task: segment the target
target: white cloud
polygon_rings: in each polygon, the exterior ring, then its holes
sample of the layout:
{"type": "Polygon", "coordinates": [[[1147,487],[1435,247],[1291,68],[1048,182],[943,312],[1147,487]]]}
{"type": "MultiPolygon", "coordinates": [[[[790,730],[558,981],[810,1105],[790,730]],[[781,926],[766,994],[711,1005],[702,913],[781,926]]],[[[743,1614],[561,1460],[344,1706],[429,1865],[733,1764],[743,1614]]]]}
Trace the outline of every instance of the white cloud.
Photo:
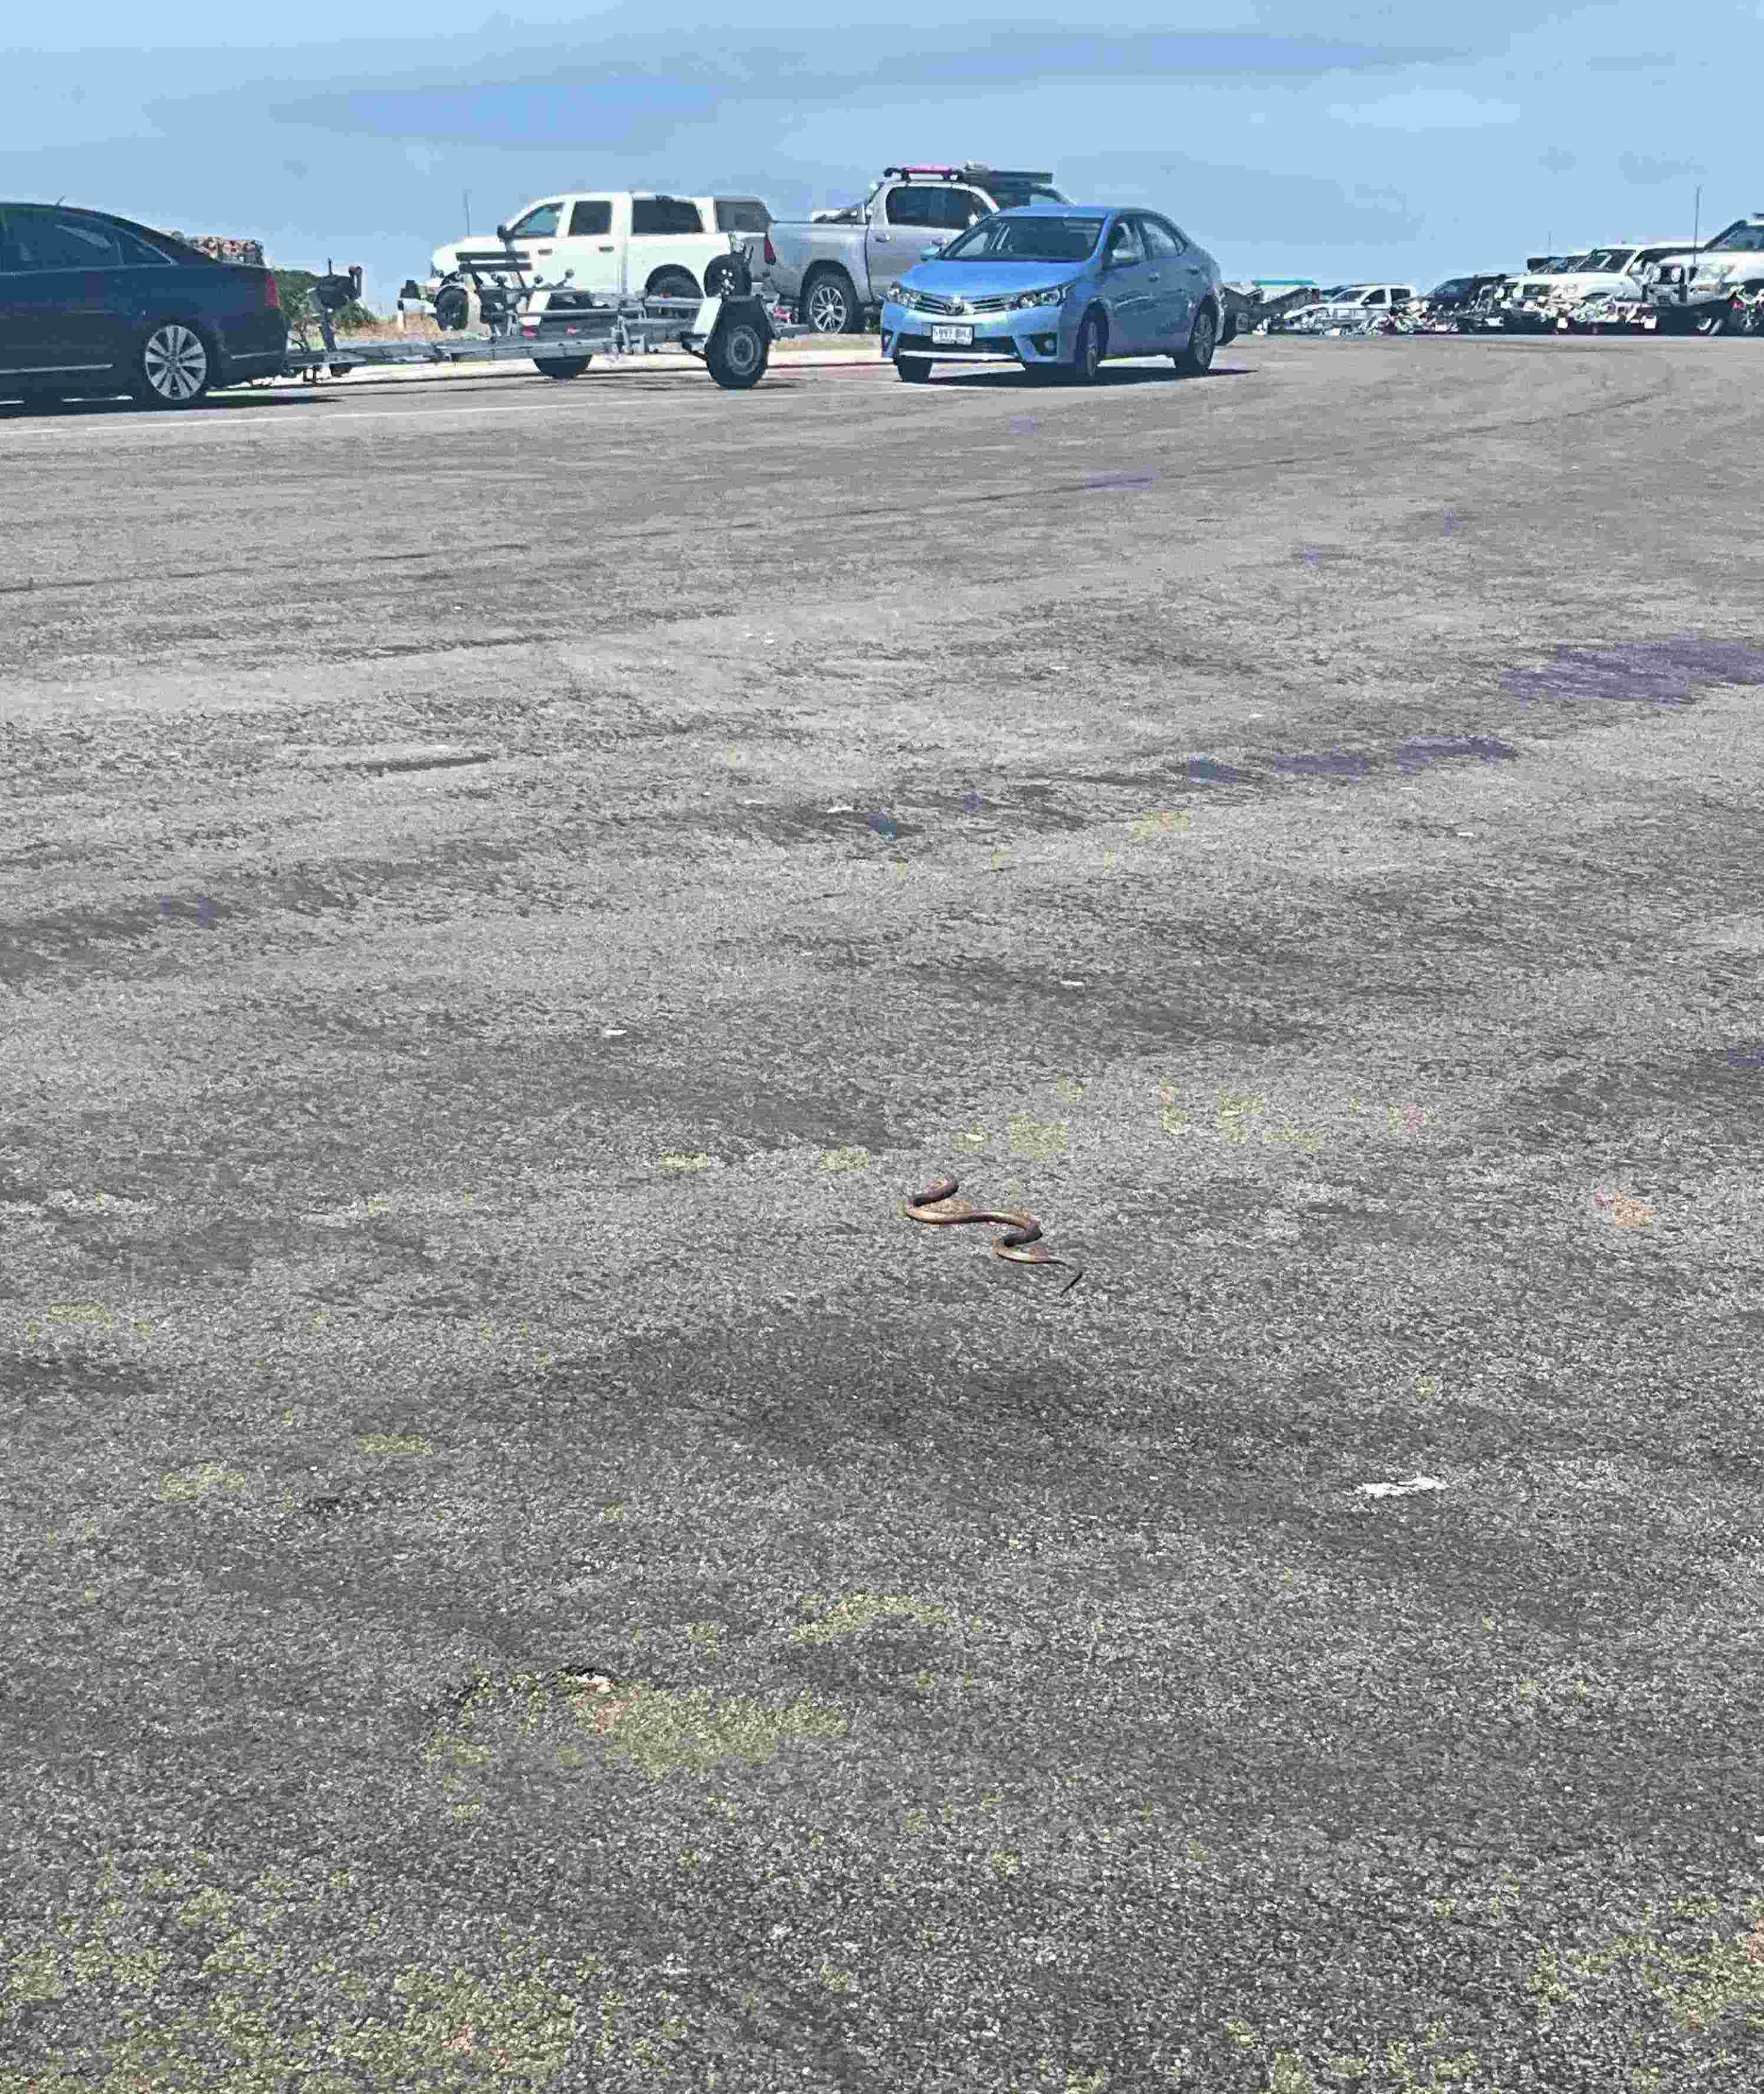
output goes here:
{"type": "Polygon", "coordinates": [[[1419,87],[1364,103],[1332,105],[1328,115],[1342,123],[1410,133],[1471,129],[1509,124],[1518,120],[1522,112],[1515,104],[1483,100],[1460,89],[1419,87]]]}

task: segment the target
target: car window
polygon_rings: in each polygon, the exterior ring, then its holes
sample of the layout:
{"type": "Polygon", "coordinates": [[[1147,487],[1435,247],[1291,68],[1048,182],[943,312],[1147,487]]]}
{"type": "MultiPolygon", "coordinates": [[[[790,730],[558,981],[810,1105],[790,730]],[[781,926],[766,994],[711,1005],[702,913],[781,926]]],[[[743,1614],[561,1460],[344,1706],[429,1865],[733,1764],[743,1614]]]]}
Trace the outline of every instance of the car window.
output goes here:
{"type": "Polygon", "coordinates": [[[8,211],[8,236],[18,267],[23,269],[89,268],[120,266],[121,253],[110,229],[101,224],[50,211],[14,208],[8,211]]]}
{"type": "Polygon", "coordinates": [[[177,266],[172,257],[123,227],[111,228],[118,245],[121,259],[126,267],[152,266],[167,267],[177,266]]]}
{"type": "Polygon", "coordinates": [[[946,223],[951,230],[962,231],[992,214],[992,206],[976,193],[963,189],[949,191],[946,223]]]}
{"type": "Polygon", "coordinates": [[[941,258],[946,261],[995,260],[1029,263],[1080,263],[1088,260],[1097,245],[1105,222],[1099,217],[1011,216],[994,214],[947,245],[941,258]]]}
{"type": "Polygon", "coordinates": [[[689,199],[658,196],[633,198],[632,230],[634,237],[700,234],[705,230],[699,207],[689,199]]]}
{"type": "Polygon", "coordinates": [[[945,229],[951,223],[944,211],[948,193],[924,185],[902,184],[889,192],[885,201],[886,218],[890,224],[935,229],[945,229]]]}
{"type": "Polygon", "coordinates": [[[762,201],[750,198],[720,198],[714,199],[718,232],[763,234],[771,229],[771,216],[762,201]]]}
{"type": "Polygon", "coordinates": [[[1107,258],[1111,266],[1128,266],[1145,260],[1145,246],[1131,220],[1117,220],[1110,235],[1107,249],[1107,258]]]}
{"type": "Polygon", "coordinates": [[[1740,221],[1705,244],[1705,252],[1764,252],[1764,218],[1749,222],[1740,221]]]}
{"type": "Polygon", "coordinates": [[[572,205],[569,225],[569,235],[572,237],[585,237],[606,235],[611,232],[611,202],[607,199],[578,201],[572,205]]]}
{"type": "Polygon", "coordinates": [[[514,239],[551,237],[557,233],[563,208],[561,202],[553,202],[537,206],[510,228],[510,237],[514,239]]]}
{"type": "Polygon", "coordinates": [[[1370,291],[1359,302],[1367,306],[1380,306],[1387,304],[1387,293],[1383,289],[1370,291]]]}
{"type": "Polygon", "coordinates": [[[1172,230],[1159,220],[1146,217],[1139,222],[1149,254],[1154,258],[1174,257],[1179,254],[1181,250],[1172,230]]]}

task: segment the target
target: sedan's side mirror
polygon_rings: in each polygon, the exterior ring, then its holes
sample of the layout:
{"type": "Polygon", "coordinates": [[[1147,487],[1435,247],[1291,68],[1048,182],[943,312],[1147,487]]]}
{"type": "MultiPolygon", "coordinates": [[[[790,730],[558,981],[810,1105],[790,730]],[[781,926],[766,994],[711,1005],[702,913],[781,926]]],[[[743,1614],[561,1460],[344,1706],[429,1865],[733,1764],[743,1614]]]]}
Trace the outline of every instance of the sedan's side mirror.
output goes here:
{"type": "Polygon", "coordinates": [[[920,258],[923,262],[936,259],[941,253],[941,247],[936,243],[924,247],[921,250],[920,258]]]}

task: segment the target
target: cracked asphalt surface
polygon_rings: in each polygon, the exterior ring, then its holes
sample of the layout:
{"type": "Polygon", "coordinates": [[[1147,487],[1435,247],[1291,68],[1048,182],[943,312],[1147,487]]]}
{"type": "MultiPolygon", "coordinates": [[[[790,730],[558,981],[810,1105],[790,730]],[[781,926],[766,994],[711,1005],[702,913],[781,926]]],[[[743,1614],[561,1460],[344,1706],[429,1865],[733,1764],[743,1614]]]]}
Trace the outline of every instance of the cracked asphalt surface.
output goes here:
{"type": "Polygon", "coordinates": [[[1092,392],[784,368],[739,398],[686,371],[231,398],[180,418],[103,406],[0,417],[0,722],[7,1592],[0,2090],[589,2089],[1751,2089],[1764,2083],[1760,1210],[1764,342],[1238,342],[1205,383],[1123,367],[1092,392]],[[917,1228],[898,1203],[936,1176],[1036,1214],[1081,1284],[988,1257],[985,1230],[917,1228]]]}

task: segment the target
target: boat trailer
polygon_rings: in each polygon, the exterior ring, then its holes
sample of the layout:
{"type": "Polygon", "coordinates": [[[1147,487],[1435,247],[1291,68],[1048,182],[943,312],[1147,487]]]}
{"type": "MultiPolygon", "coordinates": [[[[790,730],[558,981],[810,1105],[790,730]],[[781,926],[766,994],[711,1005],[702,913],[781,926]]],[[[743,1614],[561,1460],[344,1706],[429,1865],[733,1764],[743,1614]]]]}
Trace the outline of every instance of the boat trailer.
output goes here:
{"type": "Polygon", "coordinates": [[[811,333],[807,325],[775,319],[766,298],[754,290],[745,254],[732,235],[730,259],[714,261],[710,276],[711,294],[702,299],[597,296],[571,287],[569,272],[555,284],[527,276],[522,257],[511,248],[460,254],[460,269],[474,280],[486,332],[449,339],[361,341],[337,338],[332,316],[360,294],[359,273],[328,271],[311,292],[323,349],[303,342],[287,355],[286,371],[312,383],[376,366],[531,361],[541,373],[562,381],[580,376],[597,355],[614,358],[680,349],[702,362],[724,389],[749,389],[765,374],[773,341],[811,333]]]}

